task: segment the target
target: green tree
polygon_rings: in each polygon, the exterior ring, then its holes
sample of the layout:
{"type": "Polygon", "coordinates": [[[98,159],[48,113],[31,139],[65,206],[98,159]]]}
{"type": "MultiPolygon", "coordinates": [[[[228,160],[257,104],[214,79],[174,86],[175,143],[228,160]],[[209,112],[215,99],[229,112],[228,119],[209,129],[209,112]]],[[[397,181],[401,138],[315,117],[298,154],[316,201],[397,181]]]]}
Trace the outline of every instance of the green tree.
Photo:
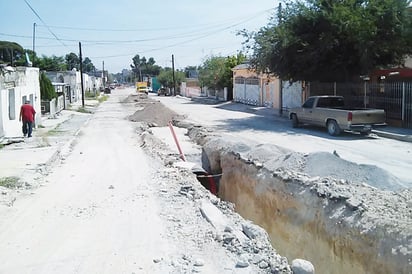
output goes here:
{"type": "Polygon", "coordinates": [[[283,79],[295,81],[300,80],[343,81],[353,77],[366,74],[375,68],[402,64],[406,55],[412,54],[412,24],[409,0],[385,0],[379,1],[357,0],[298,0],[288,3],[284,9],[280,8],[269,24],[255,33],[242,32],[246,37],[246,44],[252,51],[251,63],[258,70],[275,74],[283,79]]]}
{"type": "Polygon", "coordinates": [[[146,63],[145,66],[144,74],[151,76],[155,76],[159,75],[161,69],[162,68],[154,63],[156,63],[153,57],[150,57],[146,63]]]}
{"type": "Polygon", "coordinates": [[[225,87],[232,89],[233,87],[233,77],[232,68],[246,60],[245,54],[240,53],[237,55],[225,57],[217,56],[213,56],[206,59],[202,65],[199,70],[199,80],[202,86],[206,86],[210,88],[217,89],[222,89],[225,87]]]}
{"type": "Polygon", "coordinates": [[[143,81],[143,76],[154,76],[159,75],[161,68],[160,66],[156,65],[155,66],[155,61],[153,57],[148,58],[147,60],[143,55],[142,59],[137,53],[132,59],[132,64],[129,66],[131,67],[136,79],[138,79],[138,81],[143,81]]]}
{"type": "MultiPolygon", "coordinates": [[[[173,72],[172,68],[165,67],[167,68],[162,69],[159,74],[157,78],[157,79],[161,85],[165,87],[172,88],[174,87],[173,76],[173,72]]],[[[176,88],[180,86],[181,84],[185,79],[185,73],[181,71],[175,71],[175,76],[176,88]]]]}
{"type": "Polygon", "coordinates": [[[72,70],[74,67],[76,70],[80,70],[80,59],[75,53],[71,52],[72,53],[66,54],[65,59],[66,65],[68,70],[72,70]]]}
{"type": "Polygon", "coordinates": [[[141,73],[142,67],[146,61],[146,59],[144,58],[142,59],[137,53],[132,59],[132,64],[130,65],[134,74],[136,79],[138,79],[138,81],[142,81],[142,71],[141,73]]]}
{"type": "Polygon", "coordinates": [[[57,95],[53,86],[52,85],[51,81],[49,80],[45,74],[46,73],[41,73],[40,76],[40,86],[41,100],[50,100],[57,97],[57,95]]]}
{"type": "Polygon", "coordinates": [[[96,68],[95,67],[89,57],[86,57],[83,61],[82,66],[83,72],[85,72],[86,73],[95,71],[96,68]]]}
{"type": "Polygon", "coordinates": [[[53,55],[50,57],[44,55],[36,61],[37,65],[38,66],[40,70],[51,71],[62,71],[67,70],[67,66],[65,62],[63,57],[60,57],[53,55]]]}
{"type": "Polygon", "coordinates": [[[0,63],[12,65],[20,65],[25,63],[24,49],[17,43],[13,42],[5,41],[0,41],[0,63]]]}

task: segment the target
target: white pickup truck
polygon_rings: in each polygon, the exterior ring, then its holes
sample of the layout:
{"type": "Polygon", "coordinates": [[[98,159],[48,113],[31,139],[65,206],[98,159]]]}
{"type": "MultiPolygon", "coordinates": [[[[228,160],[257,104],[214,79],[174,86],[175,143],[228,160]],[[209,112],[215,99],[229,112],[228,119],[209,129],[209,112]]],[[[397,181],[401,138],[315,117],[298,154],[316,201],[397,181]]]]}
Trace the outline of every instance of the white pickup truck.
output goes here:
{"type": "Polygon", "coordinates": [[[301,108],[294,108],[290,110],[289,117],[292,121],[293,127],[297,127],[301,124],[309,124],[319,126],[326,127],[330,135],[338,135],[343,131],[354,131],[359,132],[362,134],[369,134],[374,127],[382,126],[386,126],[386,115],[384,110],[380,109],[345,108],[344,102],[344,98],[340,96],[314,96],[308,98],[301,108]]]}

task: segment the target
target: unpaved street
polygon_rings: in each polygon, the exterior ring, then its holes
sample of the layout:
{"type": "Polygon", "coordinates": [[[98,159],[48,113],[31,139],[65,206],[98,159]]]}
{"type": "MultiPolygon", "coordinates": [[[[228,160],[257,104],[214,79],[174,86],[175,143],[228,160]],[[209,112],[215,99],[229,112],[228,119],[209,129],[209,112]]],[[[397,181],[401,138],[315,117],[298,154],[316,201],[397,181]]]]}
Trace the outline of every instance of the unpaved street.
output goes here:
{"type": "Polygon", "coordinates": [[[134,103],[120,103],[132,90],[123,90],[111,95],[108,101],[102,104],[81,131],[74,146],[59,161],[46,178],[47,183],[39,188],[33,189],[31,195],[19,197],[12,207],[1,207],[0,234],[0,274],[43,273],[188,273],[201,271],[203,273],[257,273],[254,266],[236,269],[238,259],[224,248],[220,242],[213,240],[217,236],[212,227],[199,212],[199,201],[207,198],[209,194],[198,184],[194,184],[195,176],[183,178],[175,168],[166,168],[161,161],[148,157],[141,148],[142,144],[135,128],[135,124],[125,118],[137,109],[134,103]],[[185,185],[186,194],[180,190],[181,184],[185,185]]]}
{"type": "Polygon", "coordinates": [[[68,157],[47,179],[49,184],[35,191],[34,195],[25,199],[20,199],[10,211],[2,214],[0,241],[1,245],[0,254],[1,260],[0,273],[131,273],[140,268],[148,271],[153,270],[153,260],[159,253],[168,249],[170,243],[161,235],[165,234],[158,215],[159,208],[150,185],[150,175],[154,169],[137,144],[137,140],[130,123],[124,119],[125,113],[114,98],[102,106],[84,129],[81,137],[68,157]]]}

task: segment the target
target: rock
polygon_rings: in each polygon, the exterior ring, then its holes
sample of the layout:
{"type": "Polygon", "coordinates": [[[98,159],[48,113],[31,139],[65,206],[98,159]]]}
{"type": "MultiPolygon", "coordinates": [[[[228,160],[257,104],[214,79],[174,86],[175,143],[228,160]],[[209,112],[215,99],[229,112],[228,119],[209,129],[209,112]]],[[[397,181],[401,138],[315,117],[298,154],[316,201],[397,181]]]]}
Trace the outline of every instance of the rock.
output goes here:
{"type": "Polygon", "coordinates": [[[262,260],[264,261],[261,261],[258,265],[260,269],[265,269],[269,267],[269,265],[266,261],[262,260]]]}
{"type": "Polygon", "coordinates": [[[249,265],[249,263],[244,261],[238,261],[236,265],[236,267],[243,268],[250,266],[249,265]]]}
{"type": "Polygon", "coordinates": [[[247,254],[242,254],[239,259],[236,265],[236,267],[243,268],[248,267],[249,265],[248,258],[247,254]]]}
{"type": "Polygon", "coordinates": [[[159,258],[156,258],[154,259],[153,260],[154,263],[158,263],[163,259],[159,258]]]}
{"type": "Polygon", "coordinates": [[[198,266],[197,267],[205,265],[204,264],[204,260],[200,259],[196,259],[194,263],[194,266],[198,266]]]}
{"type": "Polygon", "coordinates": [[[315,270],[313,265],[311,262],[301,259],[296,259],[292,261],[292,263],[291,267],[294,274],[314,274],[315,272],[315,270]]]}
{"type": "Polygon", "coordinates": [[[253,239],[264,236],[265,234],[264,230],[258,226],[253,224],[253,223],[248,222],[244,222],[243,224],[242,222],[242,229],[249,239],[253,239]]]}

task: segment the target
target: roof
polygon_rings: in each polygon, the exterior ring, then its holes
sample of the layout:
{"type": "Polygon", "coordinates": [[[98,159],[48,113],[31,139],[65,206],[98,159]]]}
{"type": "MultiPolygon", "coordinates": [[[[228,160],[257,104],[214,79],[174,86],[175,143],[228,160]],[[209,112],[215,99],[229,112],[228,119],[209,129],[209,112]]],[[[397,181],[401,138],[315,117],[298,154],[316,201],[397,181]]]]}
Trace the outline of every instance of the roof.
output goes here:
{"type": "Polygon", "coordinates": [[[248,63],[243,63],[241,64],[240,64],[232,68],[232,70],[236,70],[247,69],[252,69],[251,65],[248,63]]]}

